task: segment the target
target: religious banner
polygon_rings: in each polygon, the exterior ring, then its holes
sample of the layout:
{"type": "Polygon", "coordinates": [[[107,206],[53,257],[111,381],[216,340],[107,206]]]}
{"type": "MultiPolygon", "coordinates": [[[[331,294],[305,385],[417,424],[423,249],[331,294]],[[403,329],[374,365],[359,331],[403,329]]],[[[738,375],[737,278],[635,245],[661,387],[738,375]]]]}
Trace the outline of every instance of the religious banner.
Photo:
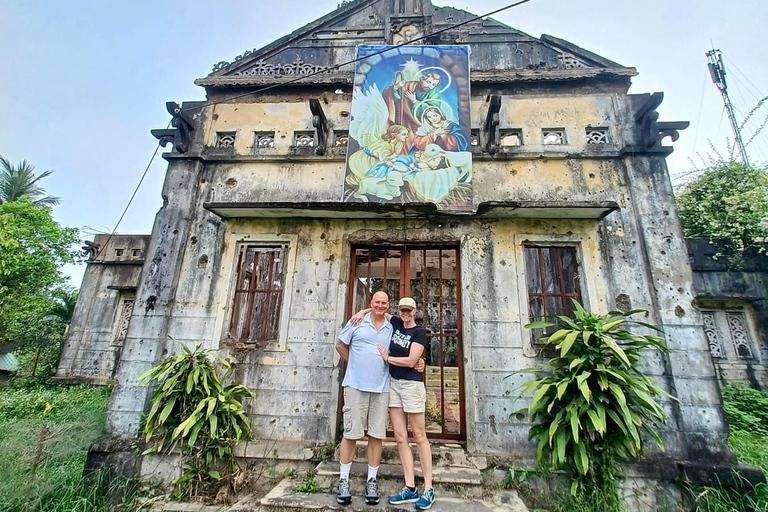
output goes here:
{"type": "Polygon", "coordinates": [[[435,203],[440,210],[472,210],[472,174],[469,77],[469,55],[467,46],[405,46],[397,48],[384,46],[359,46],[353,95],[343,201],[352,202],[417,203],[435,203]]]}

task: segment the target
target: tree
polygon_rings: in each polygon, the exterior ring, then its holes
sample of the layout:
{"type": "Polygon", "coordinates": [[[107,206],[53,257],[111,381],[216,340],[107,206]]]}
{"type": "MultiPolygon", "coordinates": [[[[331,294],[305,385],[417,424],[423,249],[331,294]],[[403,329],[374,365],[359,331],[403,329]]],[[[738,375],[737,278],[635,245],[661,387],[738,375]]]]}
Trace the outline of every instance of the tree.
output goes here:
{"type": "Polygon", "coordinates": [[[61,320],[66,325],[65,336],[71,323],[74,313],[75,306],[79,295],[79,291],[66,287],[55,289],[52,294],[53,304],[49,312],[49,316],[55,317],[61,320]]]}
{"type": "Polygon", "coordinates": [[[60,203],[60,197],[45,195],[45,190],[37,183],[42,179],[51,175],[55,171],[47,170],[35,176],[35,166],[24,160],[14,167],[7,158],[0,156],[0,203],[6,203],[16,201],[25,196],[29,197],[36,206],[52,206],[60,203]]]}
{"type": "Polygon", "coordinates": [[[680,217],[685,236],[691,238],[703,238],[725,242],[723,254],[734,257],[737,262],[746,248],[753,248],[765,253],[768,248],[768,175],[765,170],[732,161],[722,162],[712,166],[687,185],[677,197],[677,203],[680,217]]]}
{"type": "Polygon", "coordinates": [[[55,287],[63,283],[64,279],[59,270],[62,264],[72,262],[76,253],[74,245],[78,240],[78,231],[73,228],[63,228],[53,219],[50,207],[36,206],[28,196],[18,200],[0,204],[0,341],[11,342],[38,319],[50,313],[54,303],[52,292],[55,287]]]}

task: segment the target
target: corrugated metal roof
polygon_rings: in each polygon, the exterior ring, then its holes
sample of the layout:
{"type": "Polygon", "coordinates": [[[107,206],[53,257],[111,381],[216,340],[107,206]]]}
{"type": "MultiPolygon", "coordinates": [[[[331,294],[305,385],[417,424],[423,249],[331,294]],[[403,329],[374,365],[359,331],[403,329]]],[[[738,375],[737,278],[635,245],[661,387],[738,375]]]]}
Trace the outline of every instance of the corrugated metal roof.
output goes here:
{"type": "Polygon", "coordinates": [[[19,365],[17,360],[12,353],[6,353],[4,354],[0,354],[0,371],[15,372],[19,370],[19,365]]]}

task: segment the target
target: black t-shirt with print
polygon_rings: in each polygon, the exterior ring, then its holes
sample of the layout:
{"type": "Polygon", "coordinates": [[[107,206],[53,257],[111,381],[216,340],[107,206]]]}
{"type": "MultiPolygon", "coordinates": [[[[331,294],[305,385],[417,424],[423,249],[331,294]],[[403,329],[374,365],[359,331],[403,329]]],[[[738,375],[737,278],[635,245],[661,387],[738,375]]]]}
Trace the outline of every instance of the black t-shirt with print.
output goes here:
{"type": "MultiPolygon", "coordinates": [[[[405,328],[402,319],[394,315],[390,320],[393,327],[393,332],[389,350],[390,356],[395,357],[408,357],[410,352],[411,343],[418,343],[424,346],[426,351],[427,343],[427,337],[425,329],[418,325],[412,328],[405,328]]],[[[390,364],[389,369],[392,378],[403,380],[423,381],[423,374],[418,372],[412,368],[401,367],[390,364]]]]}

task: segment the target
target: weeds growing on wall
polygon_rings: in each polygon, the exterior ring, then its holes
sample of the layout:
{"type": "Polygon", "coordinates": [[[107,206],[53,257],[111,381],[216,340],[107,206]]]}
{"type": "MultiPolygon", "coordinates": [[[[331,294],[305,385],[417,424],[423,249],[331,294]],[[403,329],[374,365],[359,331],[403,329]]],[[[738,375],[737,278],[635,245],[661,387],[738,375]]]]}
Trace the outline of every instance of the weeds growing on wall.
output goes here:
{"type": "MultiPolygon", "coordinates": [[[[529,437],[538,441],[537,460],[541,466],[571,471],[574,476],[571,492],[572,507],[589,503],[594,511],[611,511],[624,509],[616,491],[620,472],[619,461],[637,458],[644,453],[643,433],[647,433],[663,450],[663,444],[654,426],[665,421],[664,413],[654,397],[666,394],[637,369],[637,364],[644,349],[666,350],[661,337],[628,331],[628,326],[633,325],[659,331],[656,326],[632,320],[632,316],[645,311],[613,312],[602,316],[588,313],[577,301],[573,301],[575,308],[574,317],[557,316],[562,328],[540,339],[556,347],[557,355],[543,368],[525,370],[526,373],[544,373],[545,377],[525,383],[522,393],[534,391],[527,411],[532,421],[529,437]]],[[[556,325],[550,322],[535,322],[525,326],[530,329],[548,328],[556,325]]]]}
{"type": "Polygon", "coordinates": [[[177,497],[197,496],[209,493],[213,487],[220,487],[231,483],[239,470],[233,452],[235,445],[242,440],[251,439],[251,425],[240,398],[255,398],[254,393],[242,385],[223,386],[222,381],[226,375],[220,377],[214,363],[220,364],[227,373],[232,370],[230,363],[198,345],[192,350],[182,345],[182,353],[167,358],[140,377],[139,382],[156,381],[157,387],[152,397],[153,405],[145,420],[143,430],[145,441],[153,443],[144,453],[169,454],[177,450],[181,453],[182,475],[175,483],[177,497]]]}

